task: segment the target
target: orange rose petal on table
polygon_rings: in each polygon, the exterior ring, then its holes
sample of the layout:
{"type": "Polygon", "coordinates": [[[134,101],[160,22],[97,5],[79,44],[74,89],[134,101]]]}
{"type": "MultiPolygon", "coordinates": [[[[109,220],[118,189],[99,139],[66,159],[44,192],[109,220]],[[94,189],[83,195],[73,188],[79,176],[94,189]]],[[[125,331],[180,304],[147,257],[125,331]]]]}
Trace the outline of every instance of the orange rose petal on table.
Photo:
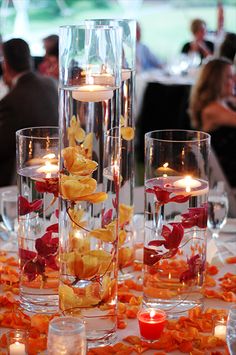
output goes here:
{"type": "Polygon", "coordinates": [[[7,347],[7,335],[4,333],[0,338],[0,347],[4,347],[3,348],[7,347]]]}
{"type": "Polygon", "coordinates": [[[124,303],[128,303],[133,296],[134,295],[130,292],[123,292],[118,290],[118,299],[119,301],[124,303]]]}
{"type": "Polygon", "coordinates": [[[29,337],[28,340],[28,355],[37,355],[38,353],[43,351],[47,349],[47,337],[41,335],[41,336],[37,338],[33,338],[29,337]]]}
{"type": "Polygon", "coordinates": [[[186,341],[182,342],[179,346],[179,350],[184,353],[189,353],[193,350],[193,346],[192,341],[186,341]]]}
{"type": "Polygon", "coordinates": [[[205,286],[208,287],[212,287],[216,286],[216,282],[211,276],[207,275],[206,274],[205,282],[205,286]]]}
{"type": "Polygon", "coordinates": [[[219,271],[220,270],[216,267],[218,266],[213,265],[207,266],[207,274],[213,275],[212,276],[217,274],[219,271]]]}
{"type": "Polygon", "coordinates": [[[31,326],[35,328],[42,333],[46,334],[48,331],[48,329],[50,318],[49,316],[40,314],[36,314],[31,317],[31,326]]]}
{"type": "Polygon", "coordinates": [[[236,295],[232,292],[228,291],[230,292],[223,292],[221,295],[221,297],[224,301],[229,302],[236,302],[236,295]]]}
{"type": "Polygon", "coordinates": [[[117,328],[120,329],[125,329],[127,326],[128,325],[127,322],[126,322],[122,320],[118,320],[117,324],[117,328]]]}
{"type": "Polygon", "coordinates": [[[225,262],[229,264],[233,264],[236,263],[236,256],[232,256],[234,257],[229,257],[225,259],[225,262]]]}
{"type": "Polygon", "coordinates": [[[126,314],[127,318],[132,319],[133,319],[137,318],[137,314],[139,310],[139,307],[135,306],[131,306],[128,310],[127,308],[126,314]]]}
{"type": "Polygon", "coordinates": [[[137,336],[131,335],[133,336],[128,336],[123,339],[125,341],[133,345],[140,345],[141,343],[141,339],[137,336]]]}

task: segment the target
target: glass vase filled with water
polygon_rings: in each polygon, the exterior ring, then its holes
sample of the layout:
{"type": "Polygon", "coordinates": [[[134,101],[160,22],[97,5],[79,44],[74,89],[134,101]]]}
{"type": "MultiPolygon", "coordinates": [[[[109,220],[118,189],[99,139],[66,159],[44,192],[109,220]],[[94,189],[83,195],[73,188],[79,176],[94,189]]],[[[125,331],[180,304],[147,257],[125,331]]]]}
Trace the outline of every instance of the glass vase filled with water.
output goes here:
{"type": "Polygon", "coordinates": [[[120,104],[119,97],[121,66],[121,33],[119,27],[87,25],[62,27],[60,34],[60,56],[61,60],[60,75],[60,195],[60,270],[59,301],[60,309],[63,314],[83,318],[86,328],[86,334],[89,346],[103,345],[112,341],[116,335],[117,312],[117,282],[118,224],[120,177],[120,104]]]}
{"type": "Polygon", "coordinates": [[[17,144],[17,173],[18,195],[18,248],[20,267],[20,301],[23,308],[30,311],[44,313],[50,313],[58,311],[58,280],[59,272],[58,249],[58,137],[58,127],[34,127],[20,130],[16,132],[17,144]]]}
{"type": "Polygon", "coordinates": [[[169,315],[174,317],[184,313],[193,307],[202,305],[202,288],[204,280],[206,267],[206,237],[208,206],[207,205],[208,189],[207,170],[210,139],[208,135],[202,132],[170,130],[148,132],[145,136],[145,232],[144,255],[144,304],[149,307],[160,308],[166,311],[169,315]]]}

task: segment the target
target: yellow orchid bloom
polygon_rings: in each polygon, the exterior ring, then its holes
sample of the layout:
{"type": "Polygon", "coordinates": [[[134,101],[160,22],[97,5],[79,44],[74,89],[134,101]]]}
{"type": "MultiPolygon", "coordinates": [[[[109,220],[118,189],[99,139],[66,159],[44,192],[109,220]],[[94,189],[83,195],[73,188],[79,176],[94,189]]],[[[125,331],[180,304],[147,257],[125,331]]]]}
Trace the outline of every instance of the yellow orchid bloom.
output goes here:
{"type": "Polygon", "coordinates": [[[80,148],[78,147],[67,147],[62,150],[62,155],[64,159],[64,165],[68,172],[75,175],[85,176],[90,175],[96,170],[98,165],[95,161],[88,159],[87,159],[79,152],[80,148]]]}
{"type": "Polygon", "coordinates": [[[88,177],[67,176],[68,175],[61,174],[60,183],[60,192],[63,199],[66,199],[71,201],[84,200],[88,201],[84,197],[88,195],[90,196],[95,192],[97,185],[97,183],[95,179],[88,177]]]}
{"type": "Polygon", "coordinates": [[[130,127],[121,127],[121,136],[124,140],[129,141],[133,140],[134,136],[134,128],[130,127]]]}
{"type": "Polygon", "coordinates": [[[133,215],[133,208],[134,207],[123,204],[120,204],[119,207],[119,223],[121,226],[125,224],[130,223],[131,220],[133,215]]]}

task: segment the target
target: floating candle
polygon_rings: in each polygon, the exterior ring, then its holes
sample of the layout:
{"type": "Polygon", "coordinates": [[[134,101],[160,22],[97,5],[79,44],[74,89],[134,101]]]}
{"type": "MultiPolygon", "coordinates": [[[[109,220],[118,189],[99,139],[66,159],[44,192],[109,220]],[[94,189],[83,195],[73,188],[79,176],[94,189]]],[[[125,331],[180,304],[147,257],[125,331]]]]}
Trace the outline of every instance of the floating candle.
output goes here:
{"type": "Polygon", "coordinates": [[[78,87],[78,89],[77,90],[72,92],[72,95],[73,99],[83,102],[98,102],[108,100],[112,98],[113,96],[113,89],[110,88],[105,86],[99,85],[83,85],[85,86],[78,87]]]}
{"type": "Polygon", "coordinates": [[[154,340],[159,339],[163,331],[165,325],[166,319],[166,315],[164,311],[158,309],[148,308],[146,309],[141,309],[138,314],[139,327],[141,336],[149,340],[154,340]]]}
{"type": "Polygon", "coordinates": [[[9,354],[12,355],[25,355],[26,353],[25,348],[25,344],[21,343],[17,341],[15,343],[11,344],[10,343],[9,350],[9,354]]]}
{"type": "Polygon", "coordinates": [[[226,338],[226,326],[227,325],[219,324],[215,326],[214,332],[214,336],[215,336],[220,339],[225,340],[226,338]]]}
{"type": "Polygon", "coordinates": [[[174,182],[173,185],[174,187],[183,188],[187,191],[185,192],[191,192],[192,187],[193,188],[197,188],[201,186],[201,182],[198,180],[194,179],[190,176],[187,176],[182,179],[180,179],[174,182]]]}
{"type": "Polygon", "coordinates": [[[37,173],[44,173],[46,174],[46,178],[51,178],[51,174],[59,173],[58,172],[58,165],[53,164],[52,165],[50,161],[46,161],[44,165],[37,169],[37,173]]]}
{"type": "Polygon", "coordinates": [[[156,172],[159,174],[163,174],[163,177],[167,177],[169,175],[173,175],[174,171],[173,169],[169,167],[169,163],[167,162],[163,164],[163,165],[156,169],[156,172]]]}

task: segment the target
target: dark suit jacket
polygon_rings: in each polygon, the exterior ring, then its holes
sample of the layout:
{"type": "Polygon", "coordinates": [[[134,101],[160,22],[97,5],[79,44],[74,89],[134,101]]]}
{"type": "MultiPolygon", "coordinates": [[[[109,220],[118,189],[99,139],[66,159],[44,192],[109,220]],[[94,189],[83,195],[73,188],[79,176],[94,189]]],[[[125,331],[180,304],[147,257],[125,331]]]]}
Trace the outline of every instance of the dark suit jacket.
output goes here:
{"type": "Polygon", "coordinates": [[[19,78],[16,85],[0,102],[0,186],[3,186],[11,184],[15,175],[15,167],[16,147],[15,132],[19,129],[36,126],[58,126],[58,92],[55,82],[49,78],[45,78],[37,75],[32,72],[27,72],[19,78]]]}

